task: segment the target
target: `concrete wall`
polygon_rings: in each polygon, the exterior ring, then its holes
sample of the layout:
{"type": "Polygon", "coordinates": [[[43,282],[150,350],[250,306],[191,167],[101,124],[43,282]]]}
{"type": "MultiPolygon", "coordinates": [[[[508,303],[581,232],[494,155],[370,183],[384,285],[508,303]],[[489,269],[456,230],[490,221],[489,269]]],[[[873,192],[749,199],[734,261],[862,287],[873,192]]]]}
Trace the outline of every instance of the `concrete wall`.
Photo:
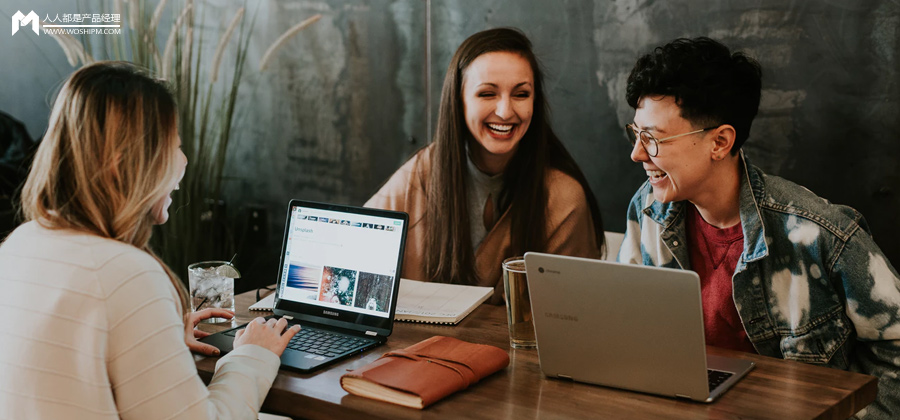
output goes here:
{"type": "MultiPolygon", "coordinates": [[[[530,36],[545,68],[555,130],[580,163],[599,200],[608,230],[623,230],[626,203],[645,177],[639,165],[630,161],[622,126],[631,120],[632,111],[624,101],[624,81],[637,56],[676,37],[707,35],[757,57],[764,69],[762,105],[745,150],[754,163],[769,172],[796,181],[829,200],[857,208],[866,216],[876,240],[895,264],[900,260],[900,225],[897,221],[900,145],[898,66],[900,7],[894,1],[874,0],[817,2],[681,0],[664,1],[420,0],[366,1],[299,1],[260,2],[234,141],[229,156],[226,196],[231,216],[239,222],[249,214],[247,207],[268,212],[267,229],[248,236],[252,245],[244,247],[244,266],[255,272],[261,284],[274,280],[287,200],[294,198],[362,204],[411,153],[426,143],[437,111],[441,83],[448,61],[460,42],[475,31],[497,26],[518,26],[530,36]],[[324,18],[293,40],[265,73],[255,71],[262,52],[283,31],[316,12],[324,18]]],[[[45,129],[51,91],[72,70],[50,37],[0,32],[0,108],[24,121],[34,137],[45,129]]],[[[63,2],[2,0],[1,15],[34,9],[38,14],[75,12],[63,2]]],[[[212,34],[243,2],[235,0],[209,1],[208,30],[212,34]]]]}

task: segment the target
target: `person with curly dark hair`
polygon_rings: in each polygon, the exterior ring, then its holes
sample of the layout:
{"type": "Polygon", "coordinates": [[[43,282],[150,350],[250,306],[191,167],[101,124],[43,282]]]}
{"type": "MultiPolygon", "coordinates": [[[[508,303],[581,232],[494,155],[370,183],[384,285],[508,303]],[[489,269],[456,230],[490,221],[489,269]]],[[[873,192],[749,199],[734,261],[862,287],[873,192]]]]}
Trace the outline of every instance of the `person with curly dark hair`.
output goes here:
{"type": "Polygon", "coordinates": [[[761,89],[761,66],[752,58],[708,38],[677,39],[639,58],[628,79],[626,99],[635,110],[634,120],[624,128],[632,145],[631,160],[641,164],[649,179],[638,189],[628,208],[626,234],[617,259],[622,262],[694,270],[701,279],[706,344],[870,374],[879,378],[877,400],[856,415],[876,419],[900,418],[900,278],[872,238],[862,215],[850,207],[832,204],[799,185],[765,173],[750,163],[741,150],[759,106],[761,89]]]}

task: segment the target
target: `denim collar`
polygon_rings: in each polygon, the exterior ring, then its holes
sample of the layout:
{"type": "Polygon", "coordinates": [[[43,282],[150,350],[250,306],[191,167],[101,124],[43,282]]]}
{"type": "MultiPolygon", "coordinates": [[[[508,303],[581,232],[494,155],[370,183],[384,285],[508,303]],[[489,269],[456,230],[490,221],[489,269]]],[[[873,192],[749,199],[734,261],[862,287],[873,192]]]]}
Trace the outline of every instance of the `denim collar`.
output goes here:
{"type": "MultiPolygon", "coordinates": [[[[739,198],[740,202],[740,216],[744,238],[744,252],[741,259],[746,263],[758,260],[768,255],[768,246],[766,242],[765,228],[759,206],[759,202],[765,198],[765,185],[762,173],[759,169],[749,163],[742,150],[740,154],[740,162],[741,178],[739,198]]],[[[668,231],[678,224],[684,224],[685,206],[689,203],[685,201],[665,203],[656,201],[651,192],[649,199],[650,203],[641,211],[647,216],[668,231]]]]}

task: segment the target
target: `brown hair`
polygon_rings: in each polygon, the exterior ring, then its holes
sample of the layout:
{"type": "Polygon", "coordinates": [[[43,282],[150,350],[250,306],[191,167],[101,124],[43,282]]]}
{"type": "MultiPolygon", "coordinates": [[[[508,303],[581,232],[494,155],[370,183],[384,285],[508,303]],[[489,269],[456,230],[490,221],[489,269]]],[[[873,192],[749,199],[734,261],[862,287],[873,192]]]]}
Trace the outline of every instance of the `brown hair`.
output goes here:
{"type": "Polygon", "coordinates": [[[508,207],[511,217],[511,252],[516,256],[528,251],[545,251],[547,236],[544,223],[533,223],[544,220],[548,196],[545,183],[545,173],[548,168],[555,168],[572,177],[581,184],[590,208],[597,244],[603,249],[603,228],[598,204],[582,172],[552,130],[549,123],[549,108],[544,95],[542,73],[529,40],[521,31],[511,28],[497,28],[476,33],[464,41],[451,59],[444,81],[431,161],[431,174],[427,190],[427,212],[425,269],[430,281],[472,284],[477,282],[466,199],[466,143],[472,135],[465,124],[462,85],[466,69],[478,57],[489,52],[511,52],[519,55],[529,62],[534,76],[534,108],[531,124],[503,173],[503,189],[500,198],[500,215],[508,207]]]}
{"type": "Polygon", "coordinates": [[[170,192],[168,187],[177,182],[177,111],[174,97],[163,82],[152,78],[135,66],[124,62],[99,62],[82,68],[71,75],[62,86],[52,109],[48,129],[38,149],[22,193],[22,207],[26,220],[33,220],[50,229],[72,229],[130,244],[152,255],[165,270],[178,293],[183,312],[189,311],[187,291],[179,279],[156,255],[148,246],[154,220],[151,211],[153,205],[170,192]]]}

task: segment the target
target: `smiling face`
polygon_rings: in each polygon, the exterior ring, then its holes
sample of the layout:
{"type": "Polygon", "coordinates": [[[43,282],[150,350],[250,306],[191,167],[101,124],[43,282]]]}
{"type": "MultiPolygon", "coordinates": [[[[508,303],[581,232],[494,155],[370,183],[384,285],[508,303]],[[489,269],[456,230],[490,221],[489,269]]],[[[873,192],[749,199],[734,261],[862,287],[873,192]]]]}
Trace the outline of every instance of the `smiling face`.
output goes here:
{"type": "MultiPolygon", "coordinates": [[[[716,181],[711,177],[715,144],[710,138],[711,132],[707,131],[686,136],[661,143],[656,157],[650,157],[640,142],[635,142],[631,155],[633,161],[641,163],[653,188],[654,199],[661,202],[672,202],[685,200],[694,201],[705,191],[713,190],[710,186],[716,181]]],[[[699,129],[681,116],[681,110],[672,96],[653,96],[641,98],[634,116],[634,123],[639,129],[648,131],[658,139],[689,132],[699,129]]]]}
{"type": "Polygon", "coordinates": [[[177,149],[174,153],[175,158],[177,162],[173,167],[174,170],[179,172],[178,176],[173,178],[174,182],[167,189],[168,192],[155,203],[151,210],[151,214],[155,224],[164,224],[168,219],[168,209],[172,202],[171,193],[178,188],[178,184],[184,176],[185,170],[187,163],[187,159],[181,148],[181,141],[179,137],[173,144],[177,149]]]}
{"type": "Polygon", "coordinates": [[[519,143],[528,129],[532,118],[534,105],[534,78],[531,66],[527,60],[518,54],[507,52],[490,52],[478,57],[465,69],[462,86],[462,93],[466,125],[475,141],[469,144],[472,161],[484,172],[494,174],[502,172],[515,152],[519,143]]]}

